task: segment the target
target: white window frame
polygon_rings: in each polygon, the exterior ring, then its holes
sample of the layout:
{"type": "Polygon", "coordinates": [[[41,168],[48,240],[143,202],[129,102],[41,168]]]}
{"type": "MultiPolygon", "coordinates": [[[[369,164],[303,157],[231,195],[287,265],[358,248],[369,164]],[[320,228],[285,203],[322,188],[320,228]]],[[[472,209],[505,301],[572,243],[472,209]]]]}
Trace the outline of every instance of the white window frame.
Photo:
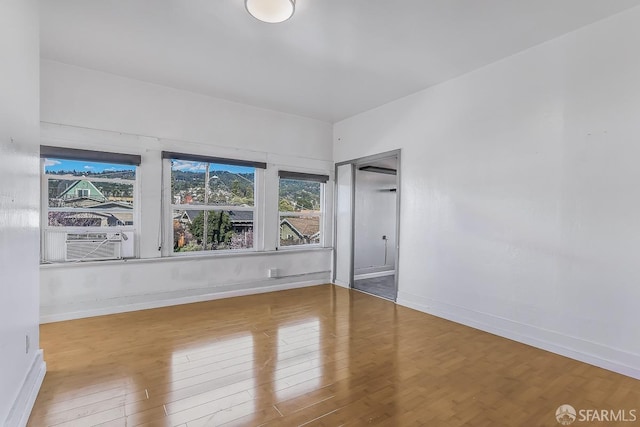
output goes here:
{"type": "Polygon", "coordinates": [[[310,172],[291,171],[282,169],[278,171],[277,190],[277,200],[276,204],[277,210],[277,219],[276,228],[277,232],[276,243],[276,250],[281,251],[292,251],[324,247],[325,238],[324,227],[324,221],[326,214],[326,202],[325,198],[326,192],[326,186],[329,178],[328,175],[322,175],[310,172]],[[304,175],[327,178],[324,182],[320,182],[320,208],[318,214],[313,214],[297,212],[282,212],[279,210],[280,200],[280,185],[282,179],[306,181],[319,182],[312,179],[305,179],[304,175]],[[281,219],[284,217],[318,217],[319,229],[318,243],[309,243],[293,245],[281,245],[281,219]],[[301,177],[280,177],[281,173],[299,174],[301,177]]]}
{"type": "MultiPolygon", "coordinates": [[[[262,221],[260,213],[263,202],[262,190],[266,163],[263,167],[258,166],[246,165],[254,168],[254,202],[252,207],[212,205],[197,205],[177,204],[173,203],[171,189],[172,160],[184,160],[234,166],[234,162],[245,162],[241,160],[163,152],[163,162],[162,166],[163,176],[162,195],[164,219],[162,221],[164,228],[162,250],[162,257],[195,257],[229,255],[256,252],[262,249],[259,243],[262,239],[262,221]],[[173,219],[174,210],[201,210],[210,212],[229,211],[238,211],[253,212],[253,247],[241,249],[211,249],[188,252],[174,252],[173,219]]],[[[246,161],[258,165],[264,163],[246,161]]]]}

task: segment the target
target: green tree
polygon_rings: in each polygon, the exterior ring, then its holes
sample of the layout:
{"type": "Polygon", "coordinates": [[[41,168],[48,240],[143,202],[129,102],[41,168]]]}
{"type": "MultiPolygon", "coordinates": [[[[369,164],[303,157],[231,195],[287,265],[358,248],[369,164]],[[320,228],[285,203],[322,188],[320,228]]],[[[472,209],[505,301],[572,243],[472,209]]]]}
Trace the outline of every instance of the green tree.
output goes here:
{"type": "MultiPolygon", "coordinates": [[[[233,234],[232,227],[229,214],[224,211],[207,211],[207,245],[211,244],[215,247],[229,243],[233,234]]],[[[203,233],[205,212],[203,211],[197,215],[189,226],[189,230],[194,237],[201,243],[203,240],[203,233]]]]}
{"type": "Polygon", "coordinates": [[[282,212],[292,212],[296,209],[294,209],[294,205],[289,200],[281,198],[279,202],[279,211],[282,212]]]}
{"type": "Polygon", "coordinates": [[[233,180],[231,184],[231,193],[235,196],[242,197],[244,196],[244,192],[242,188],[241,187],[239,180],[233,180]]]}

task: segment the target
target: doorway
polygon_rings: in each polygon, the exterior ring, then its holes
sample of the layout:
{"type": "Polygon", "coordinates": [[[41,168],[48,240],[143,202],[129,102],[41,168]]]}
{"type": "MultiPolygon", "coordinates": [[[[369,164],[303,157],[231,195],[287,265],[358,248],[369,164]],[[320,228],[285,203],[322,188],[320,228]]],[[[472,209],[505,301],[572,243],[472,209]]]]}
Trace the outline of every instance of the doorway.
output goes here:
{"type": "Polygon", "coordinates": [[[336,211],[334,265],[334,283],[394,301],[397,297],[398,267],[397,261],[398,253],[399,214],[400,150],[394,151],[336,164],[336,211]]]}

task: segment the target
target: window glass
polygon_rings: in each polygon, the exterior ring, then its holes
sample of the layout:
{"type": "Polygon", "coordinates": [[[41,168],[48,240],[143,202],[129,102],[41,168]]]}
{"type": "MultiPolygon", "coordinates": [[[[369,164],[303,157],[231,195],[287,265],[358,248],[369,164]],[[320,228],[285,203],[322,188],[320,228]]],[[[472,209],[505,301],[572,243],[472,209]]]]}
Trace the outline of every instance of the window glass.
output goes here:
{"type": "Polygon", "coordinates": [[[171,216],[173,232],[173,253],[204,251],[248,249],[253,248],[255,189],[255,168],[250,167],[171,159],[171,199],[172,205],[171,216]]]}
{"type": "Polygon", "coordinates": [[[172,203],[176,205],[210,205],[254,207],[255,174],[255,168],[249,167],[180,160],[171,160],[171,187],[172,203]]]}
{"type": "Polygon", "coordinates": [[[134,224],[134,190],[136,166],[103,163],[75,161],[60,159],[45,159],[45,172],[47,180],[48,202],[48,218],[47,225],[54,227],[110,227],[134,224]]]}
{"type": "Polygon", "coordinates": [[[279,188],[279,221],[280,231],[279,242],[280,246],[290,246],[312,244],[319,244],[321,240],[321,216],[322,210],[321,203],[323,183],[298,179],[285,179],[281,178],[279,188]]]}

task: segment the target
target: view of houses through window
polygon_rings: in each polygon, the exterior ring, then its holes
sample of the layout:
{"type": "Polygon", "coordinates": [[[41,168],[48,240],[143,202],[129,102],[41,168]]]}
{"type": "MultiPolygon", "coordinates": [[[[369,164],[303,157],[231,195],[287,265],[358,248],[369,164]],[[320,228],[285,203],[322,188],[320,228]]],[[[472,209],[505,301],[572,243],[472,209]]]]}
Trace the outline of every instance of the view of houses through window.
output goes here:
{"type": "Polygon", "coordinates": [[[133,225],[134,218],[133,211],[134,200],[135,166],[56,159],[45,159],[45,171],[47,179],[48,195],[48,226],[85,227],[104,227],[128,225],[133,225]]]}
{"type": "Polygon", "coordinates": [[[253,248],[255,193],[255,168],[250,167],[171,159],[171,186],[173,237],[173,252],[187,252],[209,250],[232,250],[253,248]]]}
{"type": "MultiPolygon", "coordinates": [[[[43,147],[43,199],[42,262],[55,262],[101,260],[136,257],[134,243],[137,205],[136,194],[136,172],[140,159],[130,159],[135,156],[48,147],[43,147]],[[59,150],[76,160],[48,157],[53,152],[61,156],[59,150]],[[87,156],[88,160],[78,160],[87,156]]],[[[163,152],[163,158],[170,160],[170,208],[171,220],[166,223],[171,229],[173,253],[208,251],[254,249],[254,241],[256,204],[256,168],[265,168],[266,164],[235,160],[204,157],[198,157],[194,160],[185,160],[186,155],[163,152]]],[[[279,227],[278,242],[280,247],[321,244],[321,229],[323,186],[329,176],[279,171],[279,227]]]]}
{"type": "Polygon", "coordinates": [[[279,242],[280,246],[288,246],[320,243],[320,230],[322,183],[308,180],[280,178],[279,191],[279,217],[280,233],[279,242]]]}

